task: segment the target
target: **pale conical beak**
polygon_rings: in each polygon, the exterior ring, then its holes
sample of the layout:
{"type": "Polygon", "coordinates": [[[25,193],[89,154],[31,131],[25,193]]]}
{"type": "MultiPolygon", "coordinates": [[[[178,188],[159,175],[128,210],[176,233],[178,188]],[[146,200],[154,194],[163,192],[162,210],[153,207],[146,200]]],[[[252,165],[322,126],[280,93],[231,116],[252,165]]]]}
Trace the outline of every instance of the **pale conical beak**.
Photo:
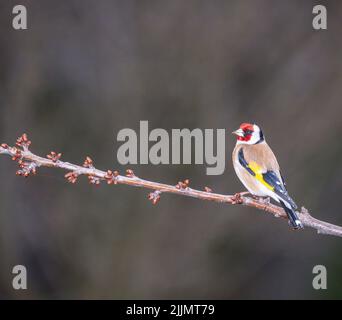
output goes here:
{"type": "Polygon", "coordinates": [[[241,128],[237,129],[237,130],[232,132],[232,134],[234,134],[240,137],[243,137],[244,135],[244,133],[242,129],[241,128]]]}

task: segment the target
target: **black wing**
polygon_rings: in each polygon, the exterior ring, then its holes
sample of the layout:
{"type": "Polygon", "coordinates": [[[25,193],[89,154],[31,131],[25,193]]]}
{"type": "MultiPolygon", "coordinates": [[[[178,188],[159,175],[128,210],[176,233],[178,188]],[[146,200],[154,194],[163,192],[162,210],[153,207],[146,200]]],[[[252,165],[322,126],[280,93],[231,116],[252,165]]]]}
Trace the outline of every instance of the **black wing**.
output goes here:
{"type": "Polygon", "coordinates": [[[297,205],[295,203],[289,195],[286,189],[284,180],[282,176],[280,174],[280,179],[276,172],[270,170],[266,172],[261,174],[262,175],[262,179],[261,178],[259,172],[258,174],[251,169],[253,168],[250,168],[248,163],[244,157],[243,151],[242,147],[238,154],[238,159],[241,166],[245,168],[252,176],[254,176],[259,179],[259,180],[263,180],[262,183],[266,184],[279,198],[290,204],[293,209],[295,210],[297,209],[297,205]]]}
{"type": "Polygon", "coordinates": [[[289,203],[294,210],[297,209],[297,205],[295,203],[289,195],[283,182],[283,178],[279,179],[278,175],[273,171],[268,171],[265,173],[263,173],[263,178],[268,184],[274,188],[274,192],[283,200],[289,203]]]}

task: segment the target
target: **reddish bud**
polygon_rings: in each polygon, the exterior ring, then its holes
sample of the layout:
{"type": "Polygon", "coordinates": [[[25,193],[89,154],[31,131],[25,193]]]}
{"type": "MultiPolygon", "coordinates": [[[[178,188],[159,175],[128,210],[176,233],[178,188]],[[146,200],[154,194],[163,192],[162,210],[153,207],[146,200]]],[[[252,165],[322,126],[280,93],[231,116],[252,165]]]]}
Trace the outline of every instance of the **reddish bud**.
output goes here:
{"type": "Polygon", "coordinates": [[[58,161],[61,158],[62,154],[60,153],[57,154],[56,152],[52,151],[51,150],[50,154],[47,155],[47,158],[54,162],[54,163],[58,161]]]}
{"type": "Polygon", "coordinates": [[[148,194],[148,198],[152,203],[153,205],[157,204],[160,199],[160,196],[161,192],[157,190],[148,194]]]}
{"type": "Polygon", "coordinates": [[[13,161],[17,161],[21,159],[22,157],[21,151],[19,149],[15,148],[13,148],[13,154],[12,159],[13,161]]]}
{"type": "Polygon", "coordinates": [[[179,181],[177,185],[176,184],[176,188],[181,190],[184,189],[188,188],[190,182],[189,179],[187,179],[183,181],[179,181]]]}
{"type": "Polygon", "coordinates": [[[33,175],[37,174],[36,173],[36,163],[32,162],[25,162],[21,160],[18,161],[19,165],[19,169],[20,168],[16,173],[16,175],[27,177],[32,174],[33,175]]]}
{"type": "Polygon", "coordinates": [[[119,175],[118,171],[111,172],[113,171],[109,170],[106,173],[106,175],[104,177],[107,182],[107,184],[116,184],[118,183],[117,178],[118,174],[119,175]]]}
{"type": "Polygon", "coordinates": [[[65,177],[68,181],[68,182],[73,184],[76,183],[78,176],[79,175],[75,172],[70,172],[66,174],[65,177]]]}
{"type": "Polygon", "coordinates": [[[88,179],[89,183],[95,185],[99,185],[100,183],[100,178],[99,178],[95,176],[90,174],[89,176],[88,174],[88,179]]]}
{"type": "Polygon", "coordinates": [[[93,160],[88,156],[87,156],[83,164],[83,167],[90,168],[94,167],[93,166],[93,160]]]}
{"type": "Polygon", "coordinates": [[[30,146],[31,142],[28,138],[26,133],[23,134],[23,135],[17,138],[16,144],[18,147],[27,148],[30,146]]]}
{"type": "Polygon", "coordinates": [[[126,176],[131,178],[135,176],[134,173],[134,171],[130,169],[127,169],[126,172],[126,176]]]}

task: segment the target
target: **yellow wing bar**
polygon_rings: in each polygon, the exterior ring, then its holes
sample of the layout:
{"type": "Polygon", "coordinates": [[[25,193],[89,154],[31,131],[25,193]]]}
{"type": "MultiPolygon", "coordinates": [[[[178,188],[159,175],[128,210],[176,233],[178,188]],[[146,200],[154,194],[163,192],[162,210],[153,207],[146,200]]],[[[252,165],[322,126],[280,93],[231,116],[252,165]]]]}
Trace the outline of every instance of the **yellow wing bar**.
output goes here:
{"type": "Polygon", "coordinates": [[[248,164],[249,169],[255,174],[255,178],[265,186],[269,189],[273,191],[274,191],[274,187],[272,186],[264,180],[263,174],[261,166],[259,166],[256,162],[252,161],[248,164]]]}

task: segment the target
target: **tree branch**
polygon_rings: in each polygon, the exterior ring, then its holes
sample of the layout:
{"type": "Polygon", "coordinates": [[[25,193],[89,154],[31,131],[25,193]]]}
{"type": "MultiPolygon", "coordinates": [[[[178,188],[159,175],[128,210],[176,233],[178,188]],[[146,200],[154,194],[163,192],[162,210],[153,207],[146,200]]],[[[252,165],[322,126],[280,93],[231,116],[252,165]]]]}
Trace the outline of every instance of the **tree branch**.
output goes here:
{"type": "MultiPolygon", "coordinates": [[[[206,186],[203,191],[193,189],[189,187],[189,180],[181,181],[175,186],[146,180],[137,177],[131,169],[126,170],[126,175],[121,175],[116,171],[102,171],[94,168],[92,159],[88,157],[85,160],[83,166],[81,166],[66,162],[60,160],[62,154],[53,151],[44,158],[34,154],[28,149],[31,143],[28,139],[26,133],[18,138],[15,147],[11,147],[6,144],[1,144],[0,149],[0,154],[8,155],[19,164],[19,169],[16,174],[25,177],[36,174],[37,167],[50,167],[63,169],[69,172],[64,177],[71,183],[75,183],[80,175],[84,175],[88,177],[89,183],[97,185],[102,181],[106,181],[108,185],[115,184],[123,184],[136,187],[140,187],[153,190],[147,197],[154,205],[158,202],[162,193],[171,193],[179,195],[191,197],[203,200],[232,204],[233,205],[238,204],[259,209],[269,213],[276,217],[287,218],[286,214],[282,208],[261,199],[254,199],[253,197],[245,196],[244,193],[238,193],[234,195],[226,195],[214,193],[206,186]]],[[[318,233],[332,235],[342,237],[342,227],[321,221],[312,217],[303,206],[298,215],[304,226],[316,229],[318,233]]]]}

